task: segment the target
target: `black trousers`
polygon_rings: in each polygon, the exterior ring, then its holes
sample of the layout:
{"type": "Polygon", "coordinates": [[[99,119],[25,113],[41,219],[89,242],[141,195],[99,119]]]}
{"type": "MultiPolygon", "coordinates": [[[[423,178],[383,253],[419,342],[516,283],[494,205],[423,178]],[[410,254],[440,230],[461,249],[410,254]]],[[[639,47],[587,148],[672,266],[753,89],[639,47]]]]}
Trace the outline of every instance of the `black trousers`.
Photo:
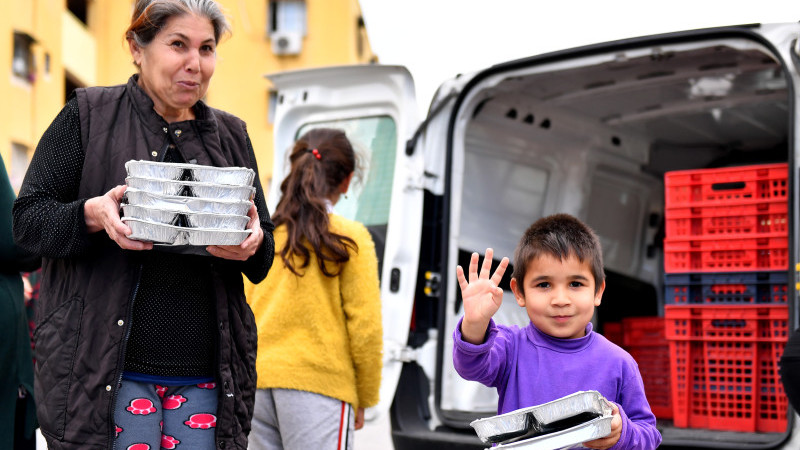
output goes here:
{"type": "Polygon", "coordinates": [[[795,411],[800,412],[800,329],[797,329],[790,337],[780,361],[780,374],[784,389],[791,405],[795,411]]]}
{"type": "Polygon", "coordinates": [[[30,437],[26,437],[24,432],[26,419],[26,399],[18,399],[15,414],[14,446],[14,450],[36,450],[36,432],[30,437]]]}

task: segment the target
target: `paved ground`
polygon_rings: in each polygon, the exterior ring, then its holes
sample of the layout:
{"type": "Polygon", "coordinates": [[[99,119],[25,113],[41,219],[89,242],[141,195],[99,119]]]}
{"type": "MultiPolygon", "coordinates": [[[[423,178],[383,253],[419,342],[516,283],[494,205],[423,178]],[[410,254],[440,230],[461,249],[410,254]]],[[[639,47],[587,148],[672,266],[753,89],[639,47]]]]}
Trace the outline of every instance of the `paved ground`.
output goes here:
{"type": "Polygon", "coordinates": [[[372,421],[366,423],[364,427],[360,430],[356,431],[355,438],[355,443],[354,450],[393,450],[391,436],[389,415],[388,413],[372,421]]]}

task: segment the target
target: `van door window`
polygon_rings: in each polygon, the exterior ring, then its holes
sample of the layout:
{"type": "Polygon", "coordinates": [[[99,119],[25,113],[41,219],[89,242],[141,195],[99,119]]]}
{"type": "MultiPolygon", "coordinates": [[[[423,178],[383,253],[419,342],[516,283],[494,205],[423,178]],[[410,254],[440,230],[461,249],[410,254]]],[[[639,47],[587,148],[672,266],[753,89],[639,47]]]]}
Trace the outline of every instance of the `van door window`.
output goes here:
{"type": "Polygon", "coordinates": [[[587,222],[597,233],[603,249],[604,264],[611,269],[634,276],[638,258],[638,250],[641,246],[642,223],[645,217],[644,208],[645,201],[641,196],[643,192],[649,192],[646,186],[615,173],[604,171],[598,168],[591,182],[591,201],[588,205],[587,222]]]}
{"type": "Polygon", "coordinates": [[[535,219],[541,218],[550,171],[527,162],[503,157],[502,152],[477,150],[465,152],[463,198],[468,200],[463,202],[460,220],[460,238],[459,247],[465,250],[483,252],[487,242],[491,242],[497,255],[512,256],[519,238],[535,219]]]}
{"type": "Polygon", "coordinates": [[[397,133],[395,121],[389,116],[378,116],[310,123],[303,126],[298,130],[297,137],[314,128],[334,128],[343,130],[359,156],[362,167],[357,172],[346,198],[343,195],[333,209],[336,213],[346,218],[360,222],[368,228],[375,244],[379,262],[379,274],[382,273],[383,250],[388,229],[388,223],[391,204],[397,142],[397,133]]]}

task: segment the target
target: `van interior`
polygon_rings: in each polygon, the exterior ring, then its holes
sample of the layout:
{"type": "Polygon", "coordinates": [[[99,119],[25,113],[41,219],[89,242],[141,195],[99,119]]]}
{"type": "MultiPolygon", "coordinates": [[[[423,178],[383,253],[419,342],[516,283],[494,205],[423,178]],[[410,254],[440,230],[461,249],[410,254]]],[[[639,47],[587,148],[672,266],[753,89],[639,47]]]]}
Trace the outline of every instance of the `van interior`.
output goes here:
{"type": "MultiPolygon", "coordinates": [[[[604,251],[607,288],[593,321],[594,329],[602,334],[626,317],[664,317],[665,173],[672,171],[788,162],[792,92],[784,64],[768,44],[744,35],[709,35],[705,37],[626,41],[614,46],[589,48],[578,54],[553,54],[494,66],[472,86],[459,107],[454,130],[451,190],[461,194],[451,209],[451,259],[465,267],[471,254],[493,246],[496,263],[504,256],[511,258],[522,232],[537,218],[560,212],[572,214],[588,223],[599,235],[604,251]]],[[[496,414],[496,391],[461,379],[452,367],[452,358],[442,357],[439,415],[447,426],[469,430],[469,421],[496,414]]],[[[674,426],[671,418],[658,418],[665,444],[707,440],[757,446],[777,441],[783,433],[747,433],[674,426]]],[[[462,313],[457,283],[450,283],[442,330],[445,356],[452,353],[452,330],[462,313]]],[[[509,268],[503,283],[507,296],[495,320],[504,324],[525,326],[529,321],[508,288],[509,268]]]]}

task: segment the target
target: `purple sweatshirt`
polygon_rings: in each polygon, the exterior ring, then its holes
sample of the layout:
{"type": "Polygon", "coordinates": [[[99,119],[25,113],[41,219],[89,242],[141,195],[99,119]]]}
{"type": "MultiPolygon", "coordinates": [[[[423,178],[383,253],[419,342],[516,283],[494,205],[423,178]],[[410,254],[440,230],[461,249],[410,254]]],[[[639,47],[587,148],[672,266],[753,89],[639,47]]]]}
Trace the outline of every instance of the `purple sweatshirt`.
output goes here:
{"type": "Polygon", "coordinates": [[[657,448],[662,439],[645,395],[643,382],[635,360],[625,351],[593,331],[591,322],[586,326],[586,336],[575,339],[560,339],[545,334],[531,324],[524,328],[502,326],[490,321],[485,342],[477,346],[462,339],[460,320],[454,332],[453,360],[456,371],[465,379],[479,382],[487,386],[497,388],[499,397],[498,414],[545,403],[581,391],[595,390],[618,406],[623,425],[620,439],[612,450],[651,450],[657,448]]]}

